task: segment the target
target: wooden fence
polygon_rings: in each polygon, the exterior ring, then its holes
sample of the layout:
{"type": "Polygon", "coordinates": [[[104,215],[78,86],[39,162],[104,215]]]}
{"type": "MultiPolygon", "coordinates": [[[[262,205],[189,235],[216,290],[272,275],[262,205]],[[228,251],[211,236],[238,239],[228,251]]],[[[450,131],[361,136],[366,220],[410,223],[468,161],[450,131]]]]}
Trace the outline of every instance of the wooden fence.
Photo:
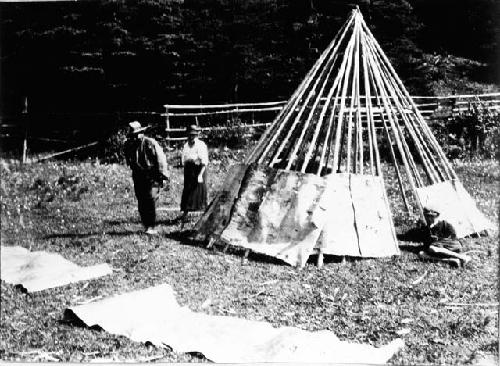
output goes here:
{"type": "MultiPolygon", "coordinates": [[[[221,131],[235,129],[253,129],[253,132],[263,131],[272,121],[287,101],[260,103],[241,103],[210,105],[186,105],[170,104],[164,105],[164,112],[154,112],[150,111],[138,112],[108,113],[91,114],[78,116],[73,115],[55,114],[48,116],[34,116],[27,113],[17,116],[0,116],[0,134],[2,141],[2,151],[8,151],[10,146],[19,146],[23,162],[27,159],[28,142],[46,143],[52,150],[57,152],[51,156],[58,156],[58,152],[67,153],[96,145],[97,136],[101,136],[106,129],[110,131],[126,126],[126,122],[137,119],[143,123],[154,127],[155,132],[163,137],[168,144],[185,140],[184,132],[187,125],[196,124],[204,131],[221,131]],[[74,127],[75,117],[79,122],[84,121],[84,125],[88,128],[88,121],[93,121],[98,128],[93,128],[97,134],[92,136],[74,127]],[[65,129],[50,128],[45,121],[57,118],[67,121],[65,129]],[[5,144],[9,139],[14,142],[5,144]]],[[[500,111],[500,93],[491,93],[478,95],[457,95],[436,97],[426,96],[413,96],[414,101],[424,117],[430,122],[435,121],[444,121],[478,106],[493,111],[500,111]]]]}
{"type": "MultiPolygon", "coordinates": [[[[181,135],[187,125],[192,124],[198,125],[201,130],[209,131],[230,129],[234,127],[243,128],[259,128],[268,126],[279,111],[285,105],[286,101],[277,102],[206,105],[186,105],[168,104],[164,105],[165,111],[162,115],[165,119],[166,141],[181,141],[186,139],[181,135]]],[[[490,93],[478,95],[424,96],[414,96],[413,99],[423,116],[429,121],[438,119],[444,120],[469,111],[478,106],[494,111],[500,111],[500,93],[490,93]]]]}

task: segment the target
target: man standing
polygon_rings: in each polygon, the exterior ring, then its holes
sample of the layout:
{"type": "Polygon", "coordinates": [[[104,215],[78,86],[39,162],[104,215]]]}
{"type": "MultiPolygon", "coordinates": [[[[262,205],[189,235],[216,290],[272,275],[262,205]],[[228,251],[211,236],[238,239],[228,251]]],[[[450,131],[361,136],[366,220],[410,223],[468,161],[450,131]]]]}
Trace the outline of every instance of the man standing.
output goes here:
{"type": "Polygon", "coordinates": [[[145,136],[143,132],[147,128],[141,126],[140,122],[134,121],[128,124],[130,128],[128,138],[125,144],[125,153],[127,164],[131,169],[135,192],[138,203],[138,208],[141,220],[145,228],[145,234],[152,235],[158,234],[155,228],[156,220],[155,203],[163,183],[169,179],[168,175],[166,157],[161,147],[156,140],[145,136]]]}

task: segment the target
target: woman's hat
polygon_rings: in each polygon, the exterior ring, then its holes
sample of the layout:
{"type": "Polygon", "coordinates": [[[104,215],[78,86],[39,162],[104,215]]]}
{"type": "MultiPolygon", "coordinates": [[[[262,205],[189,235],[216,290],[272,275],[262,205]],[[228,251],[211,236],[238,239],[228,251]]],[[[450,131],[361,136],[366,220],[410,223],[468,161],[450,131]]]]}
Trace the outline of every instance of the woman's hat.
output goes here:
{"type": "Polygon", "coordinates": [[[187,127],[186,133],[189,135],[199,135],[200,131],[200,128],[196,125],[191,125],[187,127]]]}
{"type": "Polygon", "coordinates": [[[129,123],[129,133],[132,134],[136,134],[141,132],[147,129],[147,127],[143,127],[138,121],[134,121],[129,123]]]}
{"type": "Polygon", "coordinates": [[[440,214],[437,210],[426,207],[424,207],[423,212],[425,216],[436,217],[440,215],[440,214]]]}

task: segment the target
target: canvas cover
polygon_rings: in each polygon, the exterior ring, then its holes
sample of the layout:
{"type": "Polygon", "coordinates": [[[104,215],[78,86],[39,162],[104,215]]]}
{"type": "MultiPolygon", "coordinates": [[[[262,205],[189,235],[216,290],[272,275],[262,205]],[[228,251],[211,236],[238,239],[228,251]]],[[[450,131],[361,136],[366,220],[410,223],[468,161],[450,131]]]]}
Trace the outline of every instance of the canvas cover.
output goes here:
{"type": "MultiPolygon", "coordinates": [[[[375,257],[398,255],[399,251],[382,180],[378,177],[349,174],[333,174],[323,177],[317,175],[253,165],[247,168],[236,196],[232,194],[230,200],[215,200],[211,204],[212,212],[225,213],[217,218],[218,224],[206,218],[215,216],[208,210],[196,226],[198,238],[215,233],[227,243],[280,259],[291,265],[303,266],[314,252],[320,250],[327,254],[348,256],[375,257]],[[225,208],[230,201],[232,209],[225,208]]],[[[235,181],[229,176],[228,181],[235,181]]]]}
{"type": "Polygon", "coordinates": [[[383,257],[399,254],[399,247],[394,228],[382,178],[377,176],[348,174],[335,174],[325,177],[328,186],[322,198],[321,206],[328,217],[323,227],[322,235],[316,246],[326,254],[345,256],[368,257],[383,257]]]}
{"type": "Polygon", "coordinates": [[[320,222],[313,222],[312,212],[317,208],[321,196],[325,188],[325,180],[315,175],[279,170],[271,168],[258,167],[249,169],[247,178],[243,183],[241,191],[228,224],[222,233],[221,239],[233,245],[250,249],[255,252],[264,254],[278,258],[292,265],[304,266],[311,253],[321,232],[324,219],[320,222]]]}
{"type": "Polygon", "coordinates": [[[194,238],[196,240],[205,240],[210,236],[219,237],[228,222],[235,201],[238,196],[242,182],[249,166],[245,164],[235,164],[230,167],[223,184],[221,188],[216,194],[214,198],[202,217],[197,223],[194,228],[195,233],[194,238]]]}
{"type": "Polygon", "coordinates": [[[483,231],[491,231],[495,228],[478,209],[475,203],[463,186],[459,180],[450,180],[417,189],[417,196],[422,206],[438,211],[441,218],[449,222],[454,227],[458,237],[460,238],[483,231]]]}
{"type": "Polygon", "coordinates": [[[76,282],[100,277],[112,273],[111,267],[107,264],[101,264],[92,266],[84,267],[79,266],[65,259],[58,254],[39,251],[31,252],[25,248],[17,246],[2,246],[0,256],[1,257],[0,278],[9,284],[20,285],[29,292],[34,292],[65,285],[76,282]]]}
{"type": "Polygon", "coordinates": [[[84,305],[69,308],[64,313],[65,320],[79,319],[89,326],[97,325],[111,333],[125,336],[135,341],[142,342],[148,341],[158,346],[169,346],[177,352],[200,352],[211,361],[219,363],[295,362],[304,362],[382,364],[388,361],[404,344],[401,339],[396,339],[385,346],[378,348],[365,344],[357,344],[339,340],[333,332],[327,330],[312,332],[290,327],[274,328],[270,323],[226,316],[215,316],[194,312],[187,308],[178,305],[172,288],[167,283],[153,287],[119,295],[84,305]]]}

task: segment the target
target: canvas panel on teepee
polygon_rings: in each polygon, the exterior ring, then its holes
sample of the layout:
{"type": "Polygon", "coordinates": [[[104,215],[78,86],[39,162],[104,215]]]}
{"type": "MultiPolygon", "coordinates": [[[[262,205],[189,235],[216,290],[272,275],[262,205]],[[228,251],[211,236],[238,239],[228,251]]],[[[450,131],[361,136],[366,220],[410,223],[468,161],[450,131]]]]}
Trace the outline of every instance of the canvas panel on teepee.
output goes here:
{"type": "MultiPolygon", "coordinates": [[[[331,174],[323,178],[315,175],[281,170],[265,167],[252,166],[247,169],[246,174],[241,183],[239,196],[234,201],[231,214],[224,217],[224,229],[220,231],[221,226],[215,226],[209,218],[215,218],[213,212],[199,222],[197,234],[199,240],[203,232],[212,235],[220,235],[219,239],[227,243],[278,258],[292,265],[303,266],[315,249],[327,254],[375,257],[398,254],[398,249],[390,218],[388,207],[383,199],[381,205],[373,205],[373,192],[378,192],[380,198],[384,198],[383,185],[379,177],[359,176],[348,174],[331,174]],[[386,245],[394,242],[393,246],[386,245]]],[[[221,195],[219,204],[214,203],[214,207],[227,208],[227,195],[221,195]]]]}
{"type": "Polygon", "coordinates": [[[209,237],[218,237],[227,225],[236,199],[239,193],[241,184],[247,171],[248,165],[244,164],[237,164],[230,167],[223,184],[202,217],[197,223],[194,228],[195,234],[194,239],[202,241],[209,237]]]}
{"type": "Polygon", "coordinates": [[[202,237],[219,236],[228,243],[275,256],[293,264],[303,264],[306,256],[315,251],[328,254],[370,257],[377,257],[398,254],[398,247],[384,184],[382,164],[392,165],[403,201],[409,213],[423,215],[423,205],[438,206],[446,196],[463,209],[455,209],[457,232],[463,236],[488,228],[487,221],[475,207],[471,198],[459,183],[456,174],[403,84],[364,21],[359,9],[355,9],[341,29],[319,58],[272,124],[265,132],[240,169],[238,179],[232,181],[239,187],[224,188],[229,194],[218,195],[196,227],[202,237]],[[409,191],[413,194],[413,201],[406,196],[409,191]]]}
{"type": "Polygon", "coordinates": [[[416,189],[417,194],[422,205],[440,212],[440,217],[446,220],[456,229],[456,233],[458,237],[464,237],[473,233],[477,233],[483,230],[493,230],[493,226],[485,218],[478,209],[475,203],[463,186],[459,180],[451,180],[416,189]]]}
{"type": "Polygon", "coordinates": [[[326,209],[325,213],[328,217],[323,227],[322,235],[315,248],[321,249],[324,254],[346,256],[381,257],[395,255],[399,253],[396,235],[394,229],[382,179],[374,176],[349,174],[333,174],[326,177],[327,183],[327,191],[323,196],[326,209]]]}
{"type": "Polygon", "coordinates": [[[268,168],[258,167],[251,169],[246,181],[241,185],[244,189],[235,204],[230,221],[220,238],[228,243],[281,259],[292,265],[303,265],[311,253],[321,232],[321,223],[313,222],[313,213],[325,188],[325,181],[320,177],[313,175],[296,172],[289,172],[268,168]]]}

